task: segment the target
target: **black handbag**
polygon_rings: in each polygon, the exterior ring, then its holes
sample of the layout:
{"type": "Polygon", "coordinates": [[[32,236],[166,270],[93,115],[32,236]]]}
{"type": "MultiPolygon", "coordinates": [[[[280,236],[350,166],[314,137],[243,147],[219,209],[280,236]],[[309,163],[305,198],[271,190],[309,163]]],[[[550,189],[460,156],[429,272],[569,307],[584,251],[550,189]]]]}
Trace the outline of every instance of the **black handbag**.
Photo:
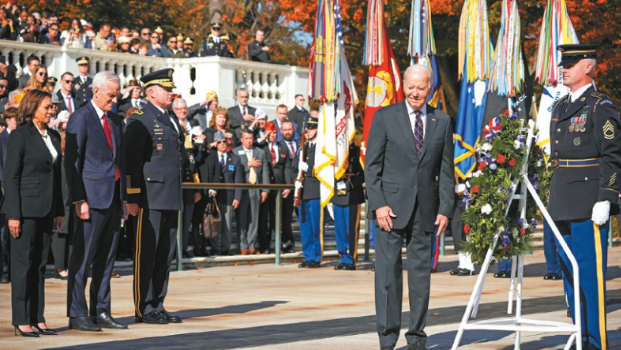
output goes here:
{"type": "Polygon", "coordinates": [[[218,236],[221,232],[222,228],[222,218],[217,202],[215,198],[210,196],[208,200],[203,218],[203,234],[205,238],[214,238],[218,236]]]}

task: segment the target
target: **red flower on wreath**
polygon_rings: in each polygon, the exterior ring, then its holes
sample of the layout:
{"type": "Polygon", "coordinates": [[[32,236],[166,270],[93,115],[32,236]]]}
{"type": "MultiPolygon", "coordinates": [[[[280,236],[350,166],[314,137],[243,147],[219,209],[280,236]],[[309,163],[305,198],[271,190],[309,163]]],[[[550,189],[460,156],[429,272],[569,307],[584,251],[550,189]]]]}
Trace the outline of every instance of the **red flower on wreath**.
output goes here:
{"type": "Polygon", "coordinates": [[[536,154],[537,152],[538,154],[541,153],[541,150],[539,146],[537,145],[536,144],[534,149],[536,154]]]}
{"type": "Polygon", "coordinates": [[[469,226],[470,225],[466,224],[464,226],[464,232],[465,234],[469,234],[469,226]]]}
{"type": "Polygon", "coordinates": [[[512,167],[516,166],[517,163],[516,162],[514,158],[511,158],[510,162],[509,160],[509,165],[512,167]]]}
{"type": "Polygon", "coordinates": [[[472,188],[471,193],[473,194],[477,193],[479,191],[480,187],[480,185],[476,185],[472,188]]]}
{"type": "Polygon", "coordinates": [[[503,164],[505,163],[506,159],[506,157],[504,155],[500,154],[497,157],[497,163],[502,165],[503,164]]]}
{"type": "Polygon", "coordinates": [[[486,164],[486,162],[484,161],[480,163],[478,169],[479,170],[481,170],[481,172],[484,168],[486,164]]]}
{"type": "Polygon", "coordinates": [[[526,232],[524,228],[520,228],[520,233],[523,237],[526,233],[526,232]]]}

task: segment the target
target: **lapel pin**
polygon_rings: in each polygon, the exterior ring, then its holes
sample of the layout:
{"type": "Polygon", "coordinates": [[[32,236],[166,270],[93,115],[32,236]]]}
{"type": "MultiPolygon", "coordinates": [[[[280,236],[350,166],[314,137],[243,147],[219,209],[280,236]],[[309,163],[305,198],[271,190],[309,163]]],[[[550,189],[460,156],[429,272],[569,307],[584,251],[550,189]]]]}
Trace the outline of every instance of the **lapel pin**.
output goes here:
{"type": "Polygon", "coordinates": [[[585,101],[586,99],[587,98],[583,97],[579,100],[581,101],[585,101]]]}
{"type": "Polygon", "coordinates": [[[432,118],[432,121],[436,121],[436,119],[434,118],[432,118]]]}

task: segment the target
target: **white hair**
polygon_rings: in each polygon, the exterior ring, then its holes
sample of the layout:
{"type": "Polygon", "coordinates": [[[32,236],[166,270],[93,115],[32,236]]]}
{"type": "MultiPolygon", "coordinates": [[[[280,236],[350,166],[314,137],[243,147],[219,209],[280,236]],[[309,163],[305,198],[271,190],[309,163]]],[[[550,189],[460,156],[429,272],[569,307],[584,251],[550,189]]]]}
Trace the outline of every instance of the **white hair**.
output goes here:
{"type": "Polygon", "coordinates": [[[101,71],[94,76],[92,85],[93,91],[97,88],[103,91],[107,90],[106,89],[106,83],[110,82],[114,83],[120,87],[120,80],[118,76],[114,73],[110,71],[101,71]]]}
{"type": "Polygon", "coordinates": [[[428,67],[424,65],[420,64],[416,64],[409,66],[405,71],[403,77],[404,82],[406,80],[407,75],[412,75],[423,74],[427,76],[427,81],[430,88],[433,86],[433,71],[428,67]]]}
{"type": "Polygon", "coordinates": [[[187,105],[186,101],[182,98],[179,98],[175,99],[172,103],[172,108],[177,108],[177,106],[181,103],[186,103],[186,105],[187,105]]]}

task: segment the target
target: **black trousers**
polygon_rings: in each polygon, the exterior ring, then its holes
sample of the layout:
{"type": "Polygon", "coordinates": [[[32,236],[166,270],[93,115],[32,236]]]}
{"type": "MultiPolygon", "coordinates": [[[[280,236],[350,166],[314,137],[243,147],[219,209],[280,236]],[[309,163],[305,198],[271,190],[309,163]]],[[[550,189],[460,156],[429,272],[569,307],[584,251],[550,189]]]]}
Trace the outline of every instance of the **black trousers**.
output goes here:
{"type": "Polygon", "coordinates": [[[170,265],[175,253],[178,218],[178,211],[168,210],[140,209],[136,234],[136,249],[134,264],[134,293],[135,315],[140,317],[153,311],[165,311],[163,304],[167,291],[170,265]]]}
{"type": "Polygon", "coordinates": [[[381,347],[394,347],[398,339],[401,326],[402,299],[403,295],[402,259],[401,250],[405,239],[407,246],[407,264],[410,316],[409,329],[406,333],[406,338],[409,345],[421,340],[426,342],[427,336],[424,331],[426,323],[430,292],[430,271],[431,249],[434,238],[434,232],[423,232],[420,219],[421,215],[417,203],[409,222],[404,229],[394,229],[389,232],[384,231],[377,227],[376,242],[375,302],[376,309],[377,329],[381,347]]]}
{"type": "Polygon", "coordinates": [[[292,228],[292,217],[294,209],[294,191],[292,190],[287,198],[282,198],[282,242],[285,243],[290,242],[293,246],[295,243],[292,228]]]}
{"type": "Polygon", "coordinates": [[[275,199],[278,191],[269,191],[267,200],[260,204],[259,213],[258,236],[260,251],[263,251],[274,247],[272,241],[274,236],[275,222],[275,199]]]}
{"type": "Polygon", "coordinates": [[[128,257],[132,257],[134,253],[135,235],[135,231],[137,217],[130,215],[124,224],[120,231],[119,237],[119,241],[117,249],[117,258],[124,254],[128,257]]]}
{"type": "Polygon", "coordinates": [[[110,281],[116,257],[122,213],[121,203],[119,195],[119,183],[117,182],[115,189],[115,196],[110,207],[106,209],[90,209],[90,220],[82,220],[74,213],[75,227],[72,253],[70,257],[67,296],[67,317],[76,317],[96,316],[104,312],[111,313],[111,294],[110,281]],[[90,269],[92,278],[89,292],[90,308],[87,304],[85,291],[90,269]]]}
{"type": "MultiPolygon", "coordinates": [[[[18,238],[10,237],[11,263],[12,325],[23,325],[41,323],[45,323],[44,312],[45,298],[44,294],[45,274],[47,260],[49,251],[53,225],[53,217],[50,215],[43,218],[21,218],[21,232],[18,238]]],[[[6,231],[10,236],[7,226],[6,231]]]]}
{"type": "Polygon", "coordinates": [[[9,245],[10,239],[9,241],[10,232],[7,225],[5,213],[0,213],[0,276],[4,275],[3,274],[4,267],[8,268],[6,273],[8,276],[9,256],[10,256],[9,251],[9,245]]]}
{"type": "Polygon", "coordinates": [[[70,214],[66,217],[70,218],[64,223],[65,227],[61,230],[66,232],[54,232],[51,241],[51,249],[54,260],[54,265],[57,270],[64,270],[69,268],[69,261],[72,249],[74,221],[73,214],[74,210],[69,207],[65,207],[65,211],[70,214]]]}

